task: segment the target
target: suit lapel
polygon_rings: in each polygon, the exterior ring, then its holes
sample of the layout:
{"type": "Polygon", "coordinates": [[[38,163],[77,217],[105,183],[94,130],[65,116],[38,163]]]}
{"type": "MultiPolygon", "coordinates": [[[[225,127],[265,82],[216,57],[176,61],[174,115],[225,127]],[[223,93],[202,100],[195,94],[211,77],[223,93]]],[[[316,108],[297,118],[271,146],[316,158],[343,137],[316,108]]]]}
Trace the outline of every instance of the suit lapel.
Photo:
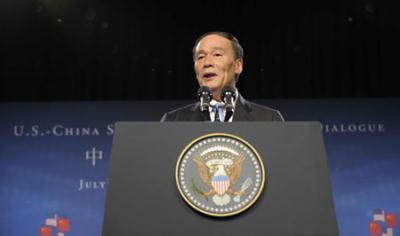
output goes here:
{"type": "Polygon", "coordinates": [[[251,107],[243,97],[239,94],[238,99],[235,105],[235,109],[233,119],[233,121],[249,121],[254,120],[252,116],[251,115],[251,111],[252,111],[251,107]]]}
{"type": "Polygon", "coordinates": [[[190,110],[191,112],[191,116],[190,120],[193,121],[207,121],[210,119],[206,117],[205,116],[201,111],[200,108],[200,103],[198,102],[194,104],[190,110]]]}

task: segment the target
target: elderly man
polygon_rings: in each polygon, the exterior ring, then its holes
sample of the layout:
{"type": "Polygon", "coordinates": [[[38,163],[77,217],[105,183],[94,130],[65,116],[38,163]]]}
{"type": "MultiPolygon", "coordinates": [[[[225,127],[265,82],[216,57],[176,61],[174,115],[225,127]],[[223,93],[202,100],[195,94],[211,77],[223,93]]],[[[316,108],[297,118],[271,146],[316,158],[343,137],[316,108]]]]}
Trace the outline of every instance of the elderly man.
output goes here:
{"type": "Polygon", "coordinates": [[[243,69],[243,49],[236,37],[229,33],[216,31],[217,32],[209,32],[204,34],[197,39],[193,48],[193,54],[194,66],[196,77],[200,87],[206,91],[209,91],[211,98],[206,113],[199,102],[195,103],[164,114],[161,121],[204,121],[221,122],[244,121],[283,121],[283,118],[279,111],[247,101],[240,95],[236,87],[236,83],[243,69]],[[233,96],[232,104],[230,104],[231,112],[227,112],[226,105],[223,98],[225,89],[229,88],[233,96]]]}

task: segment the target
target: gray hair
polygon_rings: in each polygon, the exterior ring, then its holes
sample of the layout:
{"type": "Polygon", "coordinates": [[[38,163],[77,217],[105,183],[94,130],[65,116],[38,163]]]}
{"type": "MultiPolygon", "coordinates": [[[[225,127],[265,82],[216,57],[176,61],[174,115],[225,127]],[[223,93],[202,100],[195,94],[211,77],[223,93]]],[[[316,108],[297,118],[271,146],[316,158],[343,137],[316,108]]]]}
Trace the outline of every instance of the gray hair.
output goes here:
{"type": "Polygon", "coordinates": [[[218,35],[227,39],[230,40],[235,55],[235,59],[243,59],[244,55],[244,51],[237,38],[232,34],[227,32],[217,31],[212,31],[203,34],[196,40],[192,50],[193,60],[195,59],[195,53],[196,47],[200,41],[201,40],[207,36],[210,35],[214,35],[212,34],[218,35]]]}

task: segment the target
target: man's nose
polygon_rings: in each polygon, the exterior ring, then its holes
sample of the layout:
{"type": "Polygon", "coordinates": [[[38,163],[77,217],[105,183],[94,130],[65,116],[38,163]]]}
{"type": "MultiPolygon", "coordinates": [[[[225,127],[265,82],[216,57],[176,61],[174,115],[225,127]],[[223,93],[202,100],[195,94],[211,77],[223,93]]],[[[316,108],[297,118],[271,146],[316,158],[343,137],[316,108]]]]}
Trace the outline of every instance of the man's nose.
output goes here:
{"type": "Polygon", "coordinates": [[[205,58],[203,66],[204,68],[208,68],[213,66],[214,65],[214,61],[213,61],[212,57],[207,55],[205,58]]]}

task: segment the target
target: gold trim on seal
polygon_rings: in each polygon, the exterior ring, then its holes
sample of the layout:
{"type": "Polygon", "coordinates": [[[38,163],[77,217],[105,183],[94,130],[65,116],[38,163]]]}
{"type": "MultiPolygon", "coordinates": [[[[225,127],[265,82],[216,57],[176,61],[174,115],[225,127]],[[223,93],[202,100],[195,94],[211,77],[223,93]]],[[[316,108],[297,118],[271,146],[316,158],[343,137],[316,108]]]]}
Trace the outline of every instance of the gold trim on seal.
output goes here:
{"type": "Polygon", "coordinates": [[[198,211],[209,216],[222,217],[232,216],[240,213],[246,210],[252,206],[258,199],[263,191],[266,179],[265,178],[265,171],[262,159],[261,160],[260,156],[253,146],[246,141],[239,137],[235,135],[224,133],[213,133],[204,135],[197,138],[187,145],[181,153],[177,162],[176,167],[175,175],[176,179],[176,183],[180,194],[187,204],[188,204],[193,208],[198,211]],[[247,146],[255,155],[261,168],[262,180],[256,194],[251,201],[251,202],[244,207],[239,209],[239,210],[227,213],[211,213],[199,208],[190,201],[184,193],[181,188],[179,179],[179,175],[180,171],[179,171],[182,159],[187,152],[192,146],[194,144],[198,142],[203,139],[211,137],[217,137],[215,136],[222,137],[226,137],[230,138],[235,139],[247,145],[247,146]]]}

